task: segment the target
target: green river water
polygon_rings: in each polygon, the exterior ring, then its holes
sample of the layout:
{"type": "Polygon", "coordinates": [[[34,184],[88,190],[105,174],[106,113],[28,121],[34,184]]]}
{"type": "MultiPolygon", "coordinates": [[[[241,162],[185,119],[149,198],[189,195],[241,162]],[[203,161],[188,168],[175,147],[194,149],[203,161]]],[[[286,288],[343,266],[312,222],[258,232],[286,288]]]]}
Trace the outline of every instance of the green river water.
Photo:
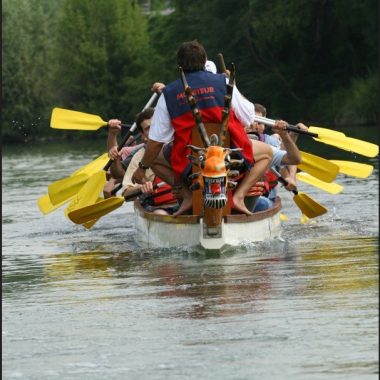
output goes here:
{"type": "MultiPolygon", "coordinates": [[[[90,144],[69,143],[41,146],[12,146],[3,148],[2,227],[2,379],[54,380],[157,379],[316,379],[343,379],[362,380],[377,379],[379,371],[378,318],[379,310],[378,287],[378,161],[340,150],[300,137],[300,149],[331,159],[341,159],[372,164],[375,168],[373,174],[365,180],[339,175],[335,181],[345,187],[343,193],[332,195],[300,182],[299,188],[328,208],[328,213],[305,224],[300,223],[300,212],[289,194],[282,187],[279,191],[289,221],[283,223],[281,238],[275,241],[239,247],[227,253],[208,255],[193,249],[143,250],[135,243],[134,217],[131,205],[127,204],[105,216],[90,231],[73,224],[64,216],[64,207],[44,216],[37,207],[37,198],[46,193],[48,184],[66,176],[104,152],[103,142],[90,144]]],[[[344,130],[347,135],[373,141],[374,129],[361,127],[344,130]]]]}

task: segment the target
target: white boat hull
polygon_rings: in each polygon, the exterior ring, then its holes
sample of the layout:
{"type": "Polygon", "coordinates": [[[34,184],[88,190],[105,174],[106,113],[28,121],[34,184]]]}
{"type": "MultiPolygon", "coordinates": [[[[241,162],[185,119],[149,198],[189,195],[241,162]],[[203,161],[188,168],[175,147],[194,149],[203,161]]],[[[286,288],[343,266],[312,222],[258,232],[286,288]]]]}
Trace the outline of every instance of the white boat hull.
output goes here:
{"type": "Polygon", "coordinates": [[[229,215],[224,218],[221,228],[221,232],[218,237],[210,237],[204,233],[203,218],[192,215],[185,215],[177,217],[157,215],[150,213],[144,211],[138,201],[135,201],[134,206],[136,218],[135,219],[136,235],[138,243],[142,246],[148,248],[160,248],[191,247],[200,246],[207,250],[219,250],[231,246],[237,246],[245,242],[258,242],[273,239],[279,236],[281,231],[280,213],[281,207],[281,202],[278,197],[273,208],[265,211],[256,213],[252,216],[240,215],[229,215]]]}

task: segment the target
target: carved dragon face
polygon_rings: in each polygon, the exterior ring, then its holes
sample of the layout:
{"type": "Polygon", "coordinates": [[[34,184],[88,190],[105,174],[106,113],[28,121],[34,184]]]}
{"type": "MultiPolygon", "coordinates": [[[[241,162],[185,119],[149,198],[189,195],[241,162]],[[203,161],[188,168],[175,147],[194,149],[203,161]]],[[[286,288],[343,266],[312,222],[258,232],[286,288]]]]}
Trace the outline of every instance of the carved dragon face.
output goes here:
{"type": "MultiPolygon", "coordinates": [[[[216,137],[210,140],[216,143],[206,148],[201,148],[190,145],[189,146],[193,151],[198,152],[198,165],[200,168],[200,172],[192,175],[191,179],[198,179],[194,187],[203,190],[203,194],[204,206],[208,208],[220,209],[226,206],[227,202],[227,189],[234,186],[233,182],[229,181],[230,174],[236,175],[236,172],[232,172],[229,170],[231,162],[229,154],[233,151],[237,151],[242,149],[237,149],[233,150],[228,148],[224,148],[217,145],[217,137],[218,136],[212,135],[216,137]]],[[[194,162],[196,157],[192,156],[194,162]]]]}
{"type": "Polygon", "coordinates": [[[224,208],[227,203],[227,191],[228,181],[226,163],[228,152],[223,148],[219,146],[209,146],[203,155],[200,151],[199,158],[203,182],[203,192],[204,206],[217,209],[224,208]]]}

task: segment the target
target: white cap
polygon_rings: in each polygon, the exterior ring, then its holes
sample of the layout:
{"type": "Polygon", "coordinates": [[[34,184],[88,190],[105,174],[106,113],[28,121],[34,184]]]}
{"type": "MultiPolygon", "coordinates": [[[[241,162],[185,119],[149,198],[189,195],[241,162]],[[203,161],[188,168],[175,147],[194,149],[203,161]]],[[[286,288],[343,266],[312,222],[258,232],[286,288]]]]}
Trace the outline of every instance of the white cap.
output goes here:
{"type": "Polygon", "coordinates": [[[204,68],[205,70],[211,72],[215,74],[217,73],[217,68],[214,62],[209,60],[207,60],[204,68]]]}

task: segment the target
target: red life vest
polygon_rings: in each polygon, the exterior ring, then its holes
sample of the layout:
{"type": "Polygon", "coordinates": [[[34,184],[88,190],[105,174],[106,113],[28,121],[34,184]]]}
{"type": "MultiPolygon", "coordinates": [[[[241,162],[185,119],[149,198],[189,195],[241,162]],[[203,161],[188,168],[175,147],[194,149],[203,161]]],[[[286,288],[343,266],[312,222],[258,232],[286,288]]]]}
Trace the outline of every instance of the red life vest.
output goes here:
{"type": "MultiPolygon", "coordinates": [[[[187,101],[181,81],[178,79],[165,87],[163,91],[168,111],[174,130],[174,138],[173,147],[171,153],[171,164],[174,171],[175,179],[178,183],[182,176],[187,174],[189,162],[185,157],[190,153],[190,149],[185,146],[191,143],[191,137],[192,129],[195,124],[192,113],[187,101]]],[[[222,111],[224,108],[224,97],[226,93],[226,89],[225,76],[221,74],[214,74],[204,71],[186,73],[186,78],[197,102],[197,107],[201,114],[203,123],[220,123],[222,119],[222,111]]],[[[242,154],[249,168],[253,162],[253,156],[251,143],[241,123],[236,117],[232,109],[230,112],[228,126],[232,145],[243,149],[242,154]]]]}
{"type": "Polygon", "coordinates": [[[268,194],[271,189],[277,186],[278,182],[278,178],[271,170],[267,170],[265,173],[264,178],[264,186],[267,192],[266,195],[268,194]]]}
{"type": "MultiPolygon", "coordinates": [[[[152,195],[153,205],[156,206],[166,204],[172,204],[177,202],[177,200],[173,195],[172,191],[168,191],[172,189],[173,188],[169,185],[167,184],[165,185],[154,190],[153,189],[152,195]]],[[[164,182],[157,176],[155,176],[153,183],[153,185],[157,184],[160,182],[164,182]]]]}

